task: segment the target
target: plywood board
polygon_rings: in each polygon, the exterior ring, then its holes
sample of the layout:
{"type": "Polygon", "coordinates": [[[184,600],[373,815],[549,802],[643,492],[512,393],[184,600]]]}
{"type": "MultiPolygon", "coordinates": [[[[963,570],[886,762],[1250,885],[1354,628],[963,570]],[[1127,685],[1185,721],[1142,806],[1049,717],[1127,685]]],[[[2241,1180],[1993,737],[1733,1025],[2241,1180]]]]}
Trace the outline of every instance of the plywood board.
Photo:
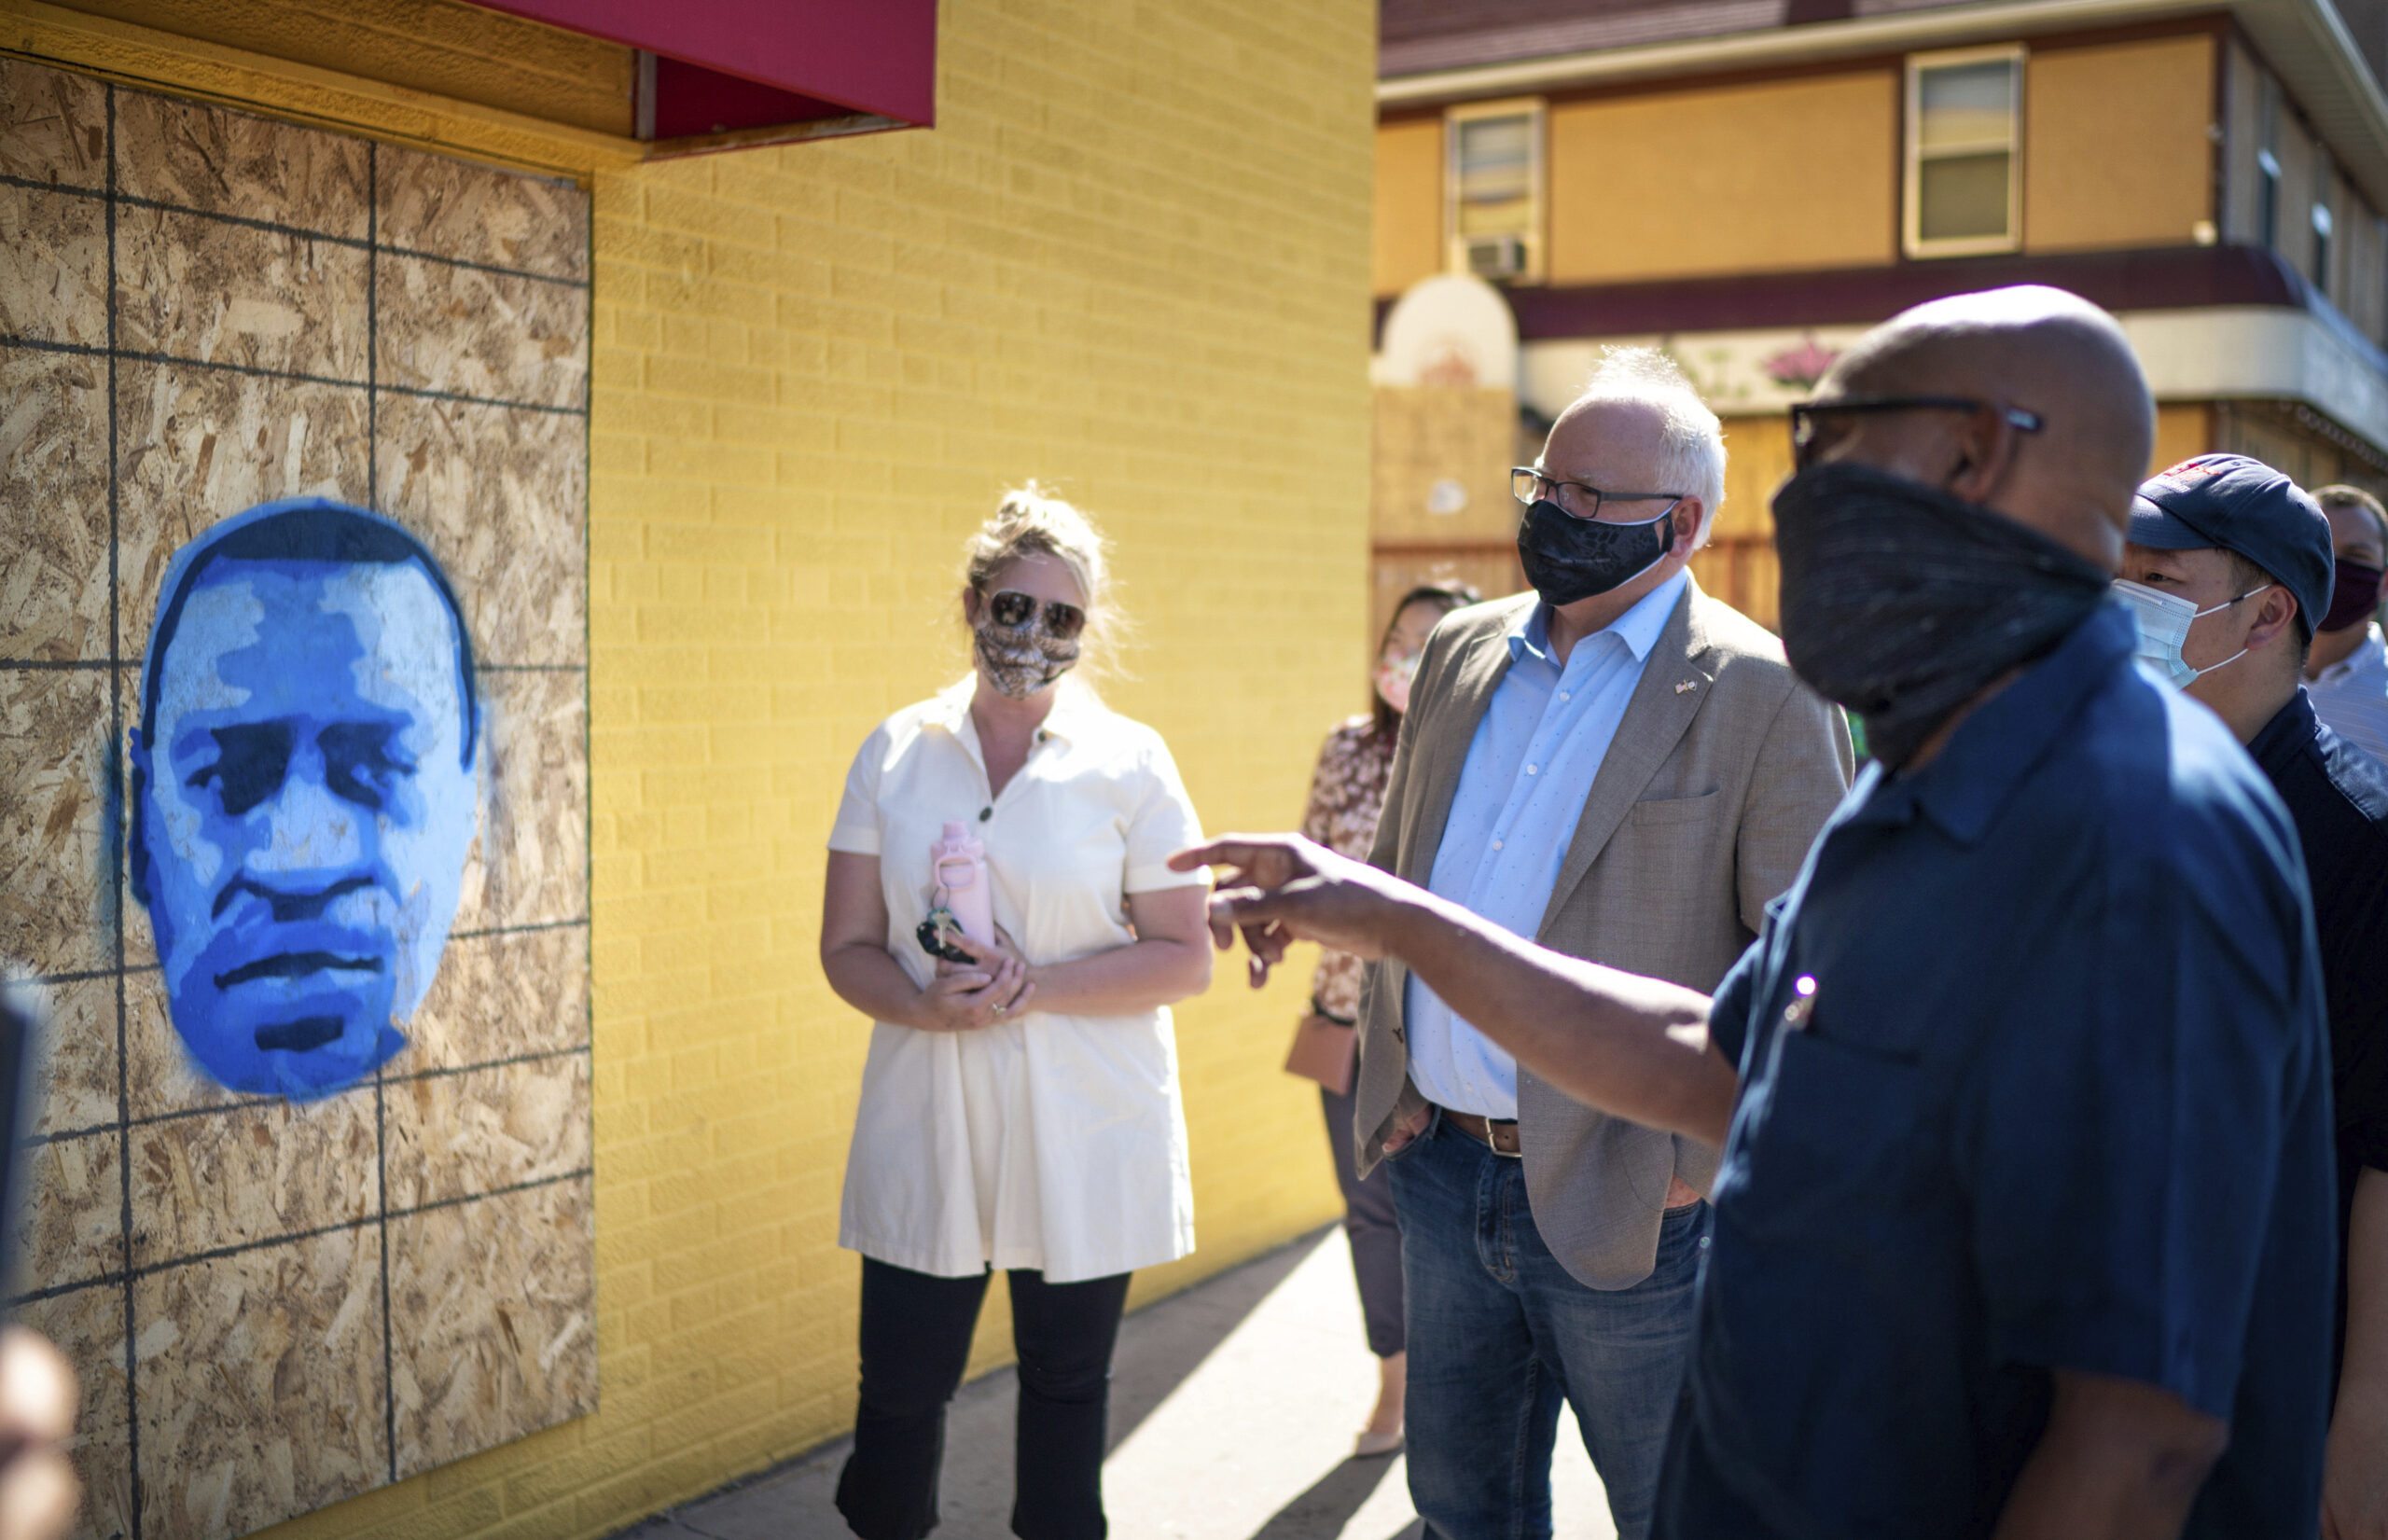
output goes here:
{"type": "MultiPolygon", "coordinates": [[[[11,1304],[76,1360],[86,1402],[74,1456],[88,1494],[79,1534],[98,1540],[227,1540],[594,1409],[596,1394],[588,912],[587,587],[588,197],[574,187],[171,99],[0,58],[0,955],[49,1028],[11,1304]],[[422,700],[447,701],[401,724],[460,745],[437,826],[458,830],[442,882],[456,907],[373,909],[376,878],[349,881],[329,851],[360,827],[392,849],[406,798],[438,798],[312,693],[319,675],[385,692],[402,673],[422,700]],[[208,1001],[285,978],[367,979],[403,968],[406,987],[333,994],[390,1004],[339,1073],[247,1083],[210,1056],[208,1001]],[[181,582],[255,505],[288,498],[335,499],[407,543],[399,557],[230,557],[181,582]],[[210,832],[291,801],[293,785],[341,799],[300,841],[330,876],[308,890],[210,832]],[[230,966],[188,941],[244,903],[268,938],[338,912],[337,935],[396,938],[362,958],[271,940],[230,966]],[[201,697],[223,706],[287,698],[287,714],[189,728],[221,757],[186,782],[158,715],[201,697]],[[427,667],[387,651],[411,613],[386,593],[437,587],[427,667]]],[[[248,1054],[262,1063],[330,1062],[310,1018],[259,1026],[248,1054]]]]}

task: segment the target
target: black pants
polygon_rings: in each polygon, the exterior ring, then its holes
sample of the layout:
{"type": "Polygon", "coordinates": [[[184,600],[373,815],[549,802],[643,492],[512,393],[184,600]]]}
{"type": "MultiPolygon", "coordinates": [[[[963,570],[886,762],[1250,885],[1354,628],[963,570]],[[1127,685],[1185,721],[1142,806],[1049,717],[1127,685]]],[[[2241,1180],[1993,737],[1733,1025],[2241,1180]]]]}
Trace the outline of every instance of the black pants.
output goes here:
{"type": "MultiPolygon", "coordinates": [[[[947,1406],[961,1381],[989,1275],[940,1278],[864,1258],[860,1333],[861,1387],[854,1450],[841,1472],[835,1503],[854,1532],[864,1540],[922,1540],[938,1522],[938,1484],[947,1406]]],[[[1062,1284],[1047,1283],[1040,1271],[1014,1269],[1008,1273],[1020,1385],[1012,1530],[1025,1540],[1102,1540],[1107,1532],[1099,1486],[1105,1444],[1110,1364],[1131,1274],[1062,1284]]]]}
{"type": "Polygon", "coordinates": [[[1365,1181],[1357,1178],[1354,1143],[1355,1096],[1321,1089],[1322,1101],[1340,1187],[1347,1206],[1345,1222],[1369,1350],[1381,1359],[1406,1352],[1402,1242],[1395,1216],[1388,1167],[1381,1163],[1365,1181]]]}

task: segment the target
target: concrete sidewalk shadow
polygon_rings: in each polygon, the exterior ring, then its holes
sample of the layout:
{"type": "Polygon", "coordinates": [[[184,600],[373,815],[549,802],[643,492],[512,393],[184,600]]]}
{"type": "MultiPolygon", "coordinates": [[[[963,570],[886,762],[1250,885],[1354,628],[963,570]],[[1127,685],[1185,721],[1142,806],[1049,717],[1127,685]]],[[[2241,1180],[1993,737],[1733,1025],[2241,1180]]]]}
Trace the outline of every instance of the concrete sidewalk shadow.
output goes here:
{"type": "MultiPolygon", "coordinates": [[[[1409,1502],[1405,1457],[1350,1458],[1352,1440],[1372,1404],[1377,1374],[1364,1339],[1348,1248],[1339,1227],[1315,1233],[1131,1314],[1123,1324],[1116,1356],[1104,1499],[1114,1540],[1420,1540],[1421,1526],[1409,1502]]],[[[616,1540],[835,1540],[848,1533],[832,1498],[850,1440],[841,1439],[650,1519],[616,1540]]],[[[965,1385],[950,1408],[936,1540],[1010,1540],[1017,1378],[1008,1367],[965,1385]]],[[[1556,1540],[1614,1540],[1604,1497],[1571,1418],[1562,1411],[1552,1477],[1556,1540]]]]}
{"type": "MultiPolygon", "coordinates": [[[[1114,1359],[1107,1449],[1116,1450],[1323,1243],[1325,1232],[1313,1232],[1137,1311],[1125,1320],[1114,1359]]],[[[1010,1380],[1011,1370],[997,1371],[1010,1380]]]]}
{"type": "MultiPolygon", "coordinates": [[[[1249,1540],[1339,1540],[1348,1524],[1377,1491],[1395,1462],[1392,1455],[1347,1459],[1270,1517],[1249,1540]]],[[[1398,1533],[1402,1535],[1423,1531],[1423,1520],[1416,1520],[1398,1533]]]]}
{"type": "MultiPolygon", "coordinates": [[[[1314,1232],[1131,1314],[1123,1324],[1115,1357],[1107,1447],[1115,1449],[1133,1433],[1321,1243],[1325,1234],[1314,1232]]],[[[834,1506],[835,1485],[852,1439],[841,1438],[657,1515],[617,1534],[617,1540],[827,1540],[850,1533],[834,1506]]],[[[937,1540],[1009,1540],[1018,1377],[1007,1367],[964,1385],[950,1406],[937,1540]]],[[[1126,1540],[1132,1533],[1114,1523],[1113,1533],[1126,1540]]]]}

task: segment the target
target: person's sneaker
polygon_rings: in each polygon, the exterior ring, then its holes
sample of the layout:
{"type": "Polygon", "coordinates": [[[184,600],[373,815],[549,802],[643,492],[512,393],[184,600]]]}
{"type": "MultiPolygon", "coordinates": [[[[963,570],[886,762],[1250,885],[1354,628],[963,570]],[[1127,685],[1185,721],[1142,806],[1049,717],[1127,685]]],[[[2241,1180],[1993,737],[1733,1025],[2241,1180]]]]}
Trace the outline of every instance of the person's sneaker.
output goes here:
{"type": "Polygon", "coordinates": [[[1354,1453],[1354,1458],[1374,1458],[1392,1454],[1400,1450],[1404,1443],[1404,1432],[1399,1428],[1387,1432],[1365,1429],[1356,1436],[1354,1453]]]}

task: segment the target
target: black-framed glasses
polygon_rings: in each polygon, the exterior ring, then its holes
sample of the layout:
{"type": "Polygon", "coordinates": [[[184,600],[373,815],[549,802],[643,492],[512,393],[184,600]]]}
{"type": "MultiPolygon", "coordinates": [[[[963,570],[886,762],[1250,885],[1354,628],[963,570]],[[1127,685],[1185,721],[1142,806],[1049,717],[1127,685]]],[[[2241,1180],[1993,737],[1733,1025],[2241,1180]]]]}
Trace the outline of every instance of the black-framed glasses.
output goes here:
{"type": "MultiPolygon", "coordinates": [[[[1039,601],[1030,595],[1015,590],[999,590],[989,598],[988,604],[990,617],[998,625],[1012,629],[1027,626],[1039,611],[1039,601]]],[[[1067,641],[1076,638],[1084,629],[1087,615],[1080,607],[1059,601],[1045,601],[1042,605],[1046,632],[1059,640],[1067,641]]]]}
{"type": "Polygon", "coordinates": [[[1788,409],[1795,467],[1805,467],[1812,457],[1818,439],[1818,419],[1825,416],[1914,410],[1940,410],[1970,413],[1992,410],[2020,433],[2036,433],[2044,427],[2044,419],[2035,412],[1981,399],[1949,395],[1909,395],[1905,396],[1855,396],[1795,404],[1788,409]]]}
{"type": "Polygon", "coordinates": [[[1604,491],[1586,483],[1562,480],[1549,476],[1535,466],[1512,467],[1512,495],[1519,503],[1529,506],[1537,501],[1552,501],[1572,517],[1587,520],[1598,519],[1601,508],[1609,503],[1662,502],[1668,506],[1646,519],[1620,522],[1646,522],[1669,516],[1689,494],[1604,491]]]}

